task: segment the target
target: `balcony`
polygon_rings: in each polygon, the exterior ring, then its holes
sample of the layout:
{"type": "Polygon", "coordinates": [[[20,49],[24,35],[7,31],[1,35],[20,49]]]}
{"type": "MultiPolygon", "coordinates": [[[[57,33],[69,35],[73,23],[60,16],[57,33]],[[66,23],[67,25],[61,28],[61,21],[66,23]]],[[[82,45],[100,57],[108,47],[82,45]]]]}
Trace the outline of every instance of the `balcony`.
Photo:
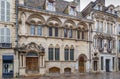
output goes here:
{"type": "Polygon", "coordinates": [[[11,48],[12,47],[12,43],[0,43],[0,48],[11,48]]]}

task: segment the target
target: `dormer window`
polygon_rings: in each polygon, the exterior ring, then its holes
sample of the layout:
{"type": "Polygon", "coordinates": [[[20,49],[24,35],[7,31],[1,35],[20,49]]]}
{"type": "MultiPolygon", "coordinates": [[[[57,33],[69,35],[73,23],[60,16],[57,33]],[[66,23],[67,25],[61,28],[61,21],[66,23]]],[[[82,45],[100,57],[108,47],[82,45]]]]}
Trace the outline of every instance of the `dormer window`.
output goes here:
{"type": "Polygon", "coordinates": [[[74,15],[75,17],[76,13],[76,7],[72,7],[72,5],[69,10],[69,15],[74,15]]]}
{"type": "Polygon", "coordinates": [[[110,9],[110,13],[113,13],[113,9],[110,9]]]}
{"type": "Polygon", "coordinates": [[[98,10],[102,10],[102,6],[100,5],[98,5],[98,10]]]}
{"type": "Polygon", "coordinates": [[[55,11],[55,0],[49,0],[47,1],[46,10],[52,11],[55,11]]]}

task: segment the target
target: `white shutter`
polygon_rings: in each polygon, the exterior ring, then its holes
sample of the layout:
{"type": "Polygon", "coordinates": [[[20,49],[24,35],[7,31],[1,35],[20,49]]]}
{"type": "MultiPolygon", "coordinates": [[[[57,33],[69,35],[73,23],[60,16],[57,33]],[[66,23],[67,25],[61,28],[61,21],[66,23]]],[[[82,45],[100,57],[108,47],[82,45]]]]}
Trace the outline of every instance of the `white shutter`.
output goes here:
{"type": "Polygon", "coordinates": [[[1,1],[1,21],[5,21],[5,1],[1,1]]]}
{"type": "Polygon", "coordinates": [[[0,29],[0,44],[1,42],[1,27],[0,29]]]}
{"type": "Polygon", "coordinates": [[[1,43],[4,43],[5,42],[4,37],[4,28],[2,28],[1,31],[1,43]]]}
{"type": "Polygon", "coordinates": [[[10,3],[8,2],[6,2],[6,21],[9,22],[10,20],[10,3]]]}

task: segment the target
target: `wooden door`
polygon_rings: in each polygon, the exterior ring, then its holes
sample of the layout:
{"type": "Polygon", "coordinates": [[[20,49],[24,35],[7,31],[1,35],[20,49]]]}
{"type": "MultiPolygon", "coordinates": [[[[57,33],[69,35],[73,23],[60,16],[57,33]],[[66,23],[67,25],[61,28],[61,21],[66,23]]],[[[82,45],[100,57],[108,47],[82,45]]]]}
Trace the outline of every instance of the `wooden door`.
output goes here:
{"type": "Polygon", "coordinates": [[[85,69],[84,57],[80,57],[79,64],[79,72],[82,73],[86,70],[85,69]]]}
{"type": "Polygon", "coordinates": [[[38,57],[27,57],[26,60],[26,65],[27,71],[38,71],[39,67],[38,69],[38,57]]]}

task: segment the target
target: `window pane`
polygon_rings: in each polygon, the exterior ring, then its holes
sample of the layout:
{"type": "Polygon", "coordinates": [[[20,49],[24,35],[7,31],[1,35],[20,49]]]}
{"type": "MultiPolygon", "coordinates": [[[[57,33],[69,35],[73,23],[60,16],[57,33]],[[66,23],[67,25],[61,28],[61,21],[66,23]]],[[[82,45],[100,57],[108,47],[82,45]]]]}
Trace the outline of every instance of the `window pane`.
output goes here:
{"type": "Polygon", "coordinates": [[[5,21],[5,1],[1,1],[1,21],[5,21]]]}
{"type": "Polygon", "coordinates": [[[101,70],[103,70],[104,63],[103,58],[102,56],[101,58],[101,70]]]}
{"type": "Polygon", "coordinates": [[[52,36],[52,27],[49,27],[49,36],[52,36]]]}
{"type": "Polygon", "coordinates": [[[67,37],[68,31],[65,27],[64,32],[64,37],[67,37]]]}
{"type": "Polygon", "coordinates": [[[35,35],[35,26],[33,25],[31,25],[31,35],[35,35]]]}
{"type": "Polygon", "coordinates": [[[60,55],[59,54],[60,51],[59,48],[55,48],[55,60],[59,60],[60,56],[59,58],[60,55]]]}
{"type": "Polygon", "coordinates": [[[58,27],[56,27],[55,30],[55,36],[58,37],[58,27]]]}
{"type": "Polygon", "coordinates": [[[4,28],[2,28],[1,31],[1,41],[3,44],[5,40],[4,39],[5,31],[4,33],[4,28]]]}
{"type": "Polygon", "coordinates": [[[65,49],[65,51],[63,52],[65,52],[64,56],[65,60],[69,60],[69,49],[65,49]]]}
{"type": "Polygon", "coordinates": [[[80,39],[80,31],[78,29],[77,34],[77,38],[80,39]]]}
{"type": "Polygon", "coordinates": [[[82,39],[84,39],[84,32],[82,32],[82,39]]]}
{"type": "Polygon", "coordinates": [[[72,29],[70,29],[69,32],[69,38],[72,38],[72,29]]]}
{"type": "Polygon", "coordinates": [[[52,60],[53,60],[53,48],[49,48],[48,52],[49,51],[48,55],[50,56],[48,56],[49,58],[47,59],[52,60]]]}
{"type": "Polygon", "coordinates": [[[70,60],[74,60],[74,49],[70,49],[70,60]]]}
{"type": "Polygon", "coordinates": [[[41,36],[42,34],[42,26],[38,26],[37,33],[37,34],[41,36]]]}
{"type": "Polygon", "coordinates": [[[6,11],[6,20],[7,22],[10,21],[10,3],[8,1],[6,7],[7,8],[6,11]]]}
{"type": "Polygon", "coordinates": [[[99,25],[100,29],[100,32],[103,32],[103,22],[102,21],[98,24],[101,24],[99,25]]]}

